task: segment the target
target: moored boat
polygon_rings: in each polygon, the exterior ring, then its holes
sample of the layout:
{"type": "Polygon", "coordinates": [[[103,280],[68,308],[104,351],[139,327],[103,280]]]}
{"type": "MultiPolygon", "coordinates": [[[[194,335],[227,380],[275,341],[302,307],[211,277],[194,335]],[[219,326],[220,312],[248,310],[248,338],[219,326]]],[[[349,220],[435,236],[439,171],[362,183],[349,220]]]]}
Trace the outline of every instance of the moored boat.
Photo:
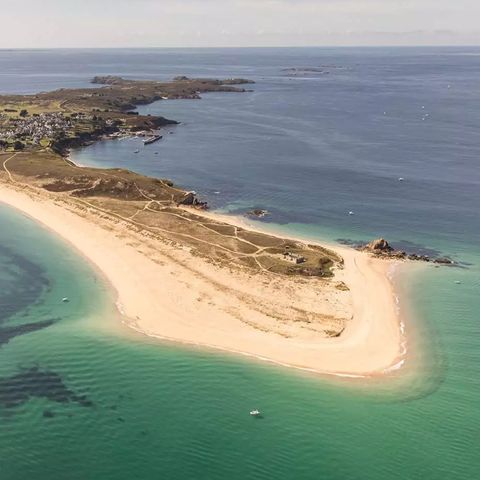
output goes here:
{"type": "Polygon", "coordinates": [[[143,140],[144,145],[148,145],[153,143],[163,138],[162,135],[156,135],[149,137],[143,140]]]}

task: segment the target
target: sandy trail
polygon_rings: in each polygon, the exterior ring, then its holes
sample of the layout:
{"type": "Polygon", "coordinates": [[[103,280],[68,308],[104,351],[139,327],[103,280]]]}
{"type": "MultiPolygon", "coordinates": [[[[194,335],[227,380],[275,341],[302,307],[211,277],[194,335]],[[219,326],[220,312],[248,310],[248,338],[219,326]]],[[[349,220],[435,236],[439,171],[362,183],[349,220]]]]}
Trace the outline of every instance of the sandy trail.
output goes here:
{"type": "Polygon", "coordinates": [[[14,153],[6,159],[3,163],[3,168],[4,170],[7,174],[9,178],[10,182],[14,183],[15,182],[12,176],[10,171],[8,170],[7,165],[8,161],[14,158],[17,154],[18,153],[14,153]]]}

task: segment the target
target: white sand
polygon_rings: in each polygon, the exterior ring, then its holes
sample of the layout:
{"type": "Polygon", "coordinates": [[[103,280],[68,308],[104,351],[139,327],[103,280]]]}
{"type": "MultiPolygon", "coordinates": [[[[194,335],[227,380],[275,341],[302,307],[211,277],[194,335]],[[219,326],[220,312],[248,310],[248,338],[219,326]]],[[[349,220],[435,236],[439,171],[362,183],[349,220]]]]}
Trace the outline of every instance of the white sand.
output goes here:
{"type": "Polygon", "coordinates": [[[401,364],[403,335],[392,286],[387,274],[394,262],[374,258],[349,248],[333,247],[345,260],[344,269],[337,272],[333,281],[254,275],[214,265],[190,254],[187,248],[173,247],[155,239],[150,239],[136,232],[126,223],[79,207],[79,203],[44,192],[25,189],[3,183],[0,187],[0,201],[18,209],[51,229],[78,249],[81,253],[102,270],[118,294],[118,302],[129,326],[148,335],[180,342],[211,347],[252,356],[280,364],[322,373],[358,376],[380,374],[401,364]],[[338,338],[326,337],[324,330],[337,322],[346,324],[346,328],[338,338]],[[312,322],[295,321],[296,308],[312,312],[312,322]],[[343,281],[351,290],[344,292],[333,287],[339,281],[343,281]]]}

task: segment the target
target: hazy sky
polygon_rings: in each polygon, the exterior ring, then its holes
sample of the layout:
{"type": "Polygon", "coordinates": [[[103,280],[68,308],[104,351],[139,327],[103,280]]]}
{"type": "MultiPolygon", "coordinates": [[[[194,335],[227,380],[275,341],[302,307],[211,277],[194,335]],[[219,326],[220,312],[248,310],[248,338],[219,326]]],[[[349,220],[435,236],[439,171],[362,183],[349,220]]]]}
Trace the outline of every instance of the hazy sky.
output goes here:
{"type": "Polygon", "coordinates": [[[480,0],[0,0],[0,48],[31,47],[116,47],[253,46],[352,45],[480,44],[480,0]]]}

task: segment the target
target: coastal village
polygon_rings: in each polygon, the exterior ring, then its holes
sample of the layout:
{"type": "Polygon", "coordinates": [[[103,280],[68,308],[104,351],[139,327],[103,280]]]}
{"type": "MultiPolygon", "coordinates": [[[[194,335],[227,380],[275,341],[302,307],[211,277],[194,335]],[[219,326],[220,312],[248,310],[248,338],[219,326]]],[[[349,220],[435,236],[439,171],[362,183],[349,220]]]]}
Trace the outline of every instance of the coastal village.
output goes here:
{"type": "Polygon", "coordinates": [[[48,147],[53,139],[66,135],[74,123],[72,117],[67,117],[61,112],[35,114],[30,115],[26,109],[19,112],[14,110],[7,113],[14,114],[18,113],[18,116],[9,115],[6,113],[0,113],[0,145],[6,149],[11,148],[15,150],[20,150],[30,145],[48,147]]]}

